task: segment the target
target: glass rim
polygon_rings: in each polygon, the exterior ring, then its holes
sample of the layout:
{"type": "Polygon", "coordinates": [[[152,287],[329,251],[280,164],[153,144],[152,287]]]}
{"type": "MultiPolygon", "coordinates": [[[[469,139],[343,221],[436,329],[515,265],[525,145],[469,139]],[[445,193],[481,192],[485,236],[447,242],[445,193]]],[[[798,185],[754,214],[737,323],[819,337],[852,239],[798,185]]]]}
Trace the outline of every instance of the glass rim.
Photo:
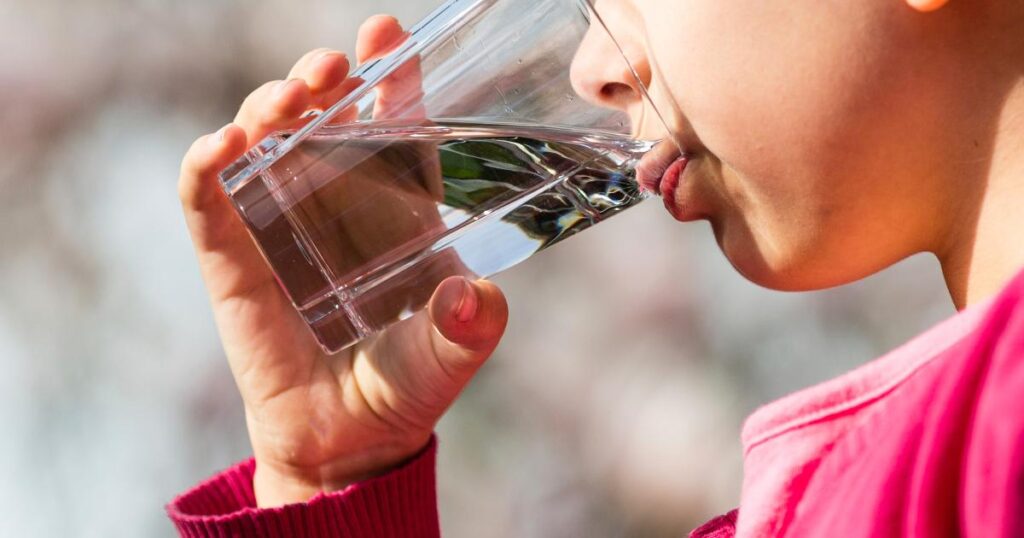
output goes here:
{"type": "MultiPolygon", "coordinates": [[[[284,140],[275,138],[273,133],[266,136],[221,173],[220,180],[223,189],[230,193],[238,187],[266,170],[345,109],[355,104],[397,68],[419,55],[429,52],[432,46],[440,46],[438,36],[451,33],[471,20],[479,13],[504,0],[447,0],[405,32],[408,38],[395,50],[383,57],[367,62],[349,74],[349,78],[361,78],[363,82],[335,104],[323,111],[284,140]]],[[[655,114],[666,136],[678,146],[664,117],[653,101],[647,88],[626,55],[624,50],[595,7],[593,0],[564,0],[576,4],[584,18],[592,24],[596,21],[618,50],[620,58],[628,67],[641,93],[642,98],[655,114]]]]}

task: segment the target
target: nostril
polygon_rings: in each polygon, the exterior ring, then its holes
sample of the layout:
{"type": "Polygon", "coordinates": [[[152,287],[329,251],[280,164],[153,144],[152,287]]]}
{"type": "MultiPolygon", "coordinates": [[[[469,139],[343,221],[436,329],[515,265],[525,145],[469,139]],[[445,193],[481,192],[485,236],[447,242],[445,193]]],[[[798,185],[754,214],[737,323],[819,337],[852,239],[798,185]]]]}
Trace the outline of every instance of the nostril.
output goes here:
{"type": "Polygon", "coordinates": [[[614,104],[624,104],[640,97],[633,87],[623,83],[614,82],[610,82],[603,85],[600,90],[600,96],[603,102],[614,104]]]}

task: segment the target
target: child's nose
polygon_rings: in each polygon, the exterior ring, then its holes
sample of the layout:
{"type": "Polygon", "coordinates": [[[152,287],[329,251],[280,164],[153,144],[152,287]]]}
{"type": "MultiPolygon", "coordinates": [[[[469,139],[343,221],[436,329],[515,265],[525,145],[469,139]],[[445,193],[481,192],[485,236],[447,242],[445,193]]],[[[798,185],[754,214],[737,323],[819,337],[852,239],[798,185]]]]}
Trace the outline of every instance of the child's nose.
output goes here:
{"type": "Polygon", "coordinates": [[[643,48],[626,45],[621,52],[602,25],[596,23],[586,34],[572,62],[570,73],[572,85],[577,94],[589,102],[595,105],[627,112],[643,99],[643,89],[649,86],[651,81],[651,71],[649,62],[643,48]]]}

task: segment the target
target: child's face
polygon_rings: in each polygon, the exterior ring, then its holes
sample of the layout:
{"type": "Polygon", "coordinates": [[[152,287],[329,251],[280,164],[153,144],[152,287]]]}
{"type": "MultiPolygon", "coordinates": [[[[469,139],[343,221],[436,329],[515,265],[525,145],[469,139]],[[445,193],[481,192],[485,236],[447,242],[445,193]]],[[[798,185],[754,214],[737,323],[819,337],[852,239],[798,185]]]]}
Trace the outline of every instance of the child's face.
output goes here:
{"type": "MultiPolygon", "coordinates": [[[[598,0],[597,8],[642,77],[650,76],[652,98],[691,158],[675,196],[687,218],[709,219],[722,250],[738,270],[756,283],[779,289],[821,288],[858,279],[916,252],[933,249],[934,228],[948,202],[931,183],[941,176],[944,163],[937,148],[952,148],[962,134],[942,124],[945,109],[971,100],[943,81],[955,78],[953,52],[928,39],[939,25],[957,24],[940,13],[923,15],[897,0],[598,0]]],[[[584,45],[573,68],[573,78],[604,77],[607,84],[618,82],[599,57],[589,58],[584,45]]],[[[621,92],[607,91],[589,98],[637,113],[643,102],[621,92]]],[[[576,80],[578,87],[599,88],[595,81],[576,80]]]]}

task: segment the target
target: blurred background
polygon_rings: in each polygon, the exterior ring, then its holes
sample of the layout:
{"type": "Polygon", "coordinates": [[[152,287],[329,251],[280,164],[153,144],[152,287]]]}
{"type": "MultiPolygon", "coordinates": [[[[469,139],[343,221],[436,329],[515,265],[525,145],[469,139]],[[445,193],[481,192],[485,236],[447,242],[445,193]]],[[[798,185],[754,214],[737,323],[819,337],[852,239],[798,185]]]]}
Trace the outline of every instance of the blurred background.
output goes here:
{"type": "MultiPolygon", "coordinates": [[[[174,536],[162,506],[199,480],[250,455],[241,405],[221,351],[179,208],[175,187],[180,159],[193,139],[228,122],[245,95],[266,80],[280,78],[305,50],[325,46],[351,51],[358,22],[383,11],[411,25],[436,4],[436,0],[203,0],[7,0],[0,6],[0,125],[7,134],[0,173],[0,536],[174,536]]],[[[650,201],[495,278],[509,296],[512,314],[507,339],[440,427],[439,503],[446,537],[684,536],[692,527],[737,505],[741,475],[739,432],[744,417],[762,403],[856,367],[954,312],[933,259],[917,257],[854,286],[811,294],[784,294],[759,289],[740,278],[718,252],[707,225],[680,225],[650,201]]]]}

